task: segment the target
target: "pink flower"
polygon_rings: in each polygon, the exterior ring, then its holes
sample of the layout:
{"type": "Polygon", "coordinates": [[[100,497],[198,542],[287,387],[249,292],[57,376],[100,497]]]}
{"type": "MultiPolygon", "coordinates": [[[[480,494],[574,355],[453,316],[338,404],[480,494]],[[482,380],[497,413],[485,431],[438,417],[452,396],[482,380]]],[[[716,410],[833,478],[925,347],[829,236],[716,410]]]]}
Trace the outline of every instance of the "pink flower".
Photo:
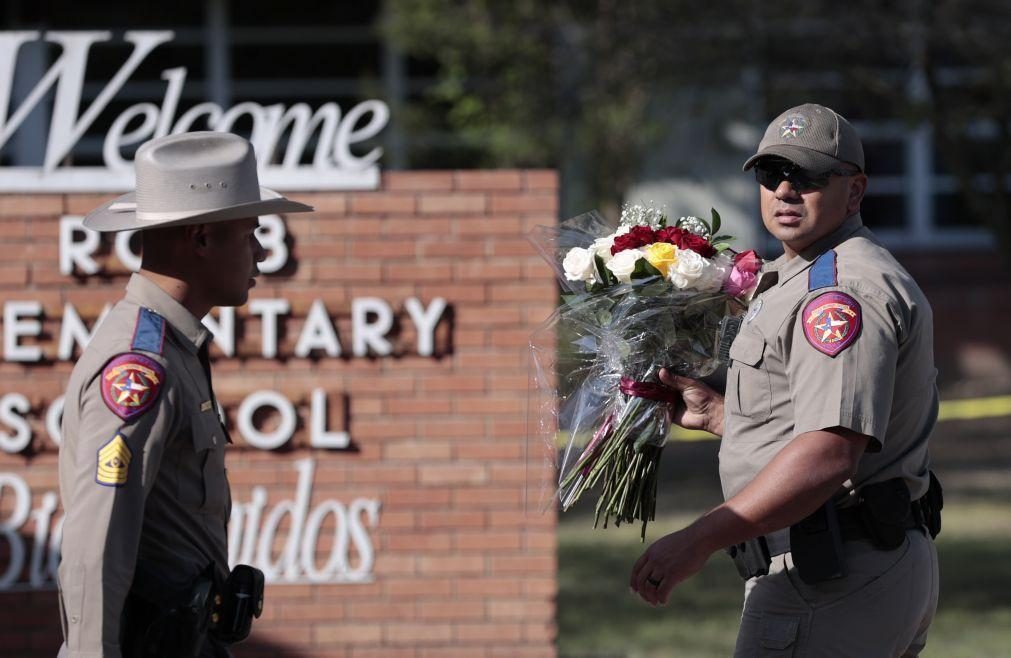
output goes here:
{"type": "Polygon", "coordinates": [[[762,261],[753,249],[736,254],[734,258],[734,267],[744,272],[752,274],[757,274],[762,265],[762,261]]]}
{"type": "Polygon", "coordinates": [[[734,258],[734,265],[730,275],[724,286],[723,290],[727,293],[734,296],[743,296],[750,292],[757,283],[758,273],[762,265],[762,261],[752,249],[738,254],[734,258]]]}
{"type": "Polygon", "coordinates": [[[739,269],[735,266],[723,287],[723,291],[733,296],[743,296],[755,286],[757,281],[757,274],[743,271],[739,269]]]}

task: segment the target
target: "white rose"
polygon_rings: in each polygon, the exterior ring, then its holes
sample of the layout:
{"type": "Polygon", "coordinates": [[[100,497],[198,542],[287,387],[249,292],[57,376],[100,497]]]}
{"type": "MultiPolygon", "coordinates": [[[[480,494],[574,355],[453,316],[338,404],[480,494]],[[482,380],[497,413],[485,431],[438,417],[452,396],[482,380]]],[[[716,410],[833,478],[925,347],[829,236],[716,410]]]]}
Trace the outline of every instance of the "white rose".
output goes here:
{"type": "Polygon", "coordinates": [[[574,281],[592,281],[594,278],[594,273],[593,254],[586,248],[573,247],[566,255],[562,263],[565,274],[567,280],[574,281]]]}
{"type": "Polygon", "coordinates": [[[669,270],[668,276],[675,287],[679,289],[685,289],[693,286],[698,279],[702,276],[707,260],[695,251],[684,249],[678,251],[678,257],[676,265],[669,270]]]}
{"type": "Polygon", "coordinates": [[[632,274],[638,260],[645,256],[640,250],[634,249],[628,249],[619,252],[605,265],[616,277],[620,281],[624,283],[630,283],[632,274]]]}
{"type": "Polygon", "coordinates": [[[609,262],[613,258],[611,251],[613,247],[615,238],[618,234],[596,239],[589,249],[591,253],[602,258],[605,263],[609,262]]]}
{"type": "Polygon", "coordinates": [[[702,274],[695,284],[695,286],[699,291],[708,293],[719,291],[722,287],[728,276],[732,267],[732,260],[723,254],[719,254],[712,259],[707,261],[702,274]]]}

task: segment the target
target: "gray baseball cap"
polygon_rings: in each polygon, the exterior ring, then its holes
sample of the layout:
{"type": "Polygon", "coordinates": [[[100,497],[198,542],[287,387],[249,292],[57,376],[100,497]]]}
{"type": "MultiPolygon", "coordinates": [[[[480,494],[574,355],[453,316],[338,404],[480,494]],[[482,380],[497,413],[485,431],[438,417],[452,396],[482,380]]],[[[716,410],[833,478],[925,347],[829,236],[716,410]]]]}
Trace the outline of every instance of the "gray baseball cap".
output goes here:
{"type": "Polygon", "coordinates": [[[806,169],[816,172],[824,172],[846,163],[854,165],[864,172],[864,155],[861,141],[855,130],[846,119],[829,108],[820,105],[808,103],[788,109],[770,123],[756,153],[745,162],[742,170],[747,171],[762,157],[776,156],[788,159],[806,169]]]}

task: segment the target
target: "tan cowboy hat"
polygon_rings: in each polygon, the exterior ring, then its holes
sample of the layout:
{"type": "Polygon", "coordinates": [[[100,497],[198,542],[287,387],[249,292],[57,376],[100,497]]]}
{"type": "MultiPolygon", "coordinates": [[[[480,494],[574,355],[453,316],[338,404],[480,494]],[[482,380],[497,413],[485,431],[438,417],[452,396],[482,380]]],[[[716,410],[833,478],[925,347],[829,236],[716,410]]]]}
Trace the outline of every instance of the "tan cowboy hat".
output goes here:
{"type": "Polygon", "coordinates": [[[290,200],[271,190],[259,186],[255,156],[250,142],[235,134],[219,132],[192,132],[165,136],[148,141],[139,148],[135,156],[136,191],[119,197],[89,213],[84,220],[84,227],[103,232],[145,229],[186,224],[198,224],[248,218],[271,214],[310,212],[313,207],[290,200]]]}

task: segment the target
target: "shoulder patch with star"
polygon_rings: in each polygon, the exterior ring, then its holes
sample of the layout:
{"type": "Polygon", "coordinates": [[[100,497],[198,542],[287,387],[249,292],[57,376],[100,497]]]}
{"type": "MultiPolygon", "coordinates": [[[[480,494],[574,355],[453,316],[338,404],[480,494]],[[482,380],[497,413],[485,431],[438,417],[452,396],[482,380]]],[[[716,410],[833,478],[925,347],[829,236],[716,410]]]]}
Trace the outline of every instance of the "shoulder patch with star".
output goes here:
{"type": "Polygon", "coordinates": [[[812,300],[804,307],[802,318],[804,332],[808,342],[817,350],[831,357],[835,357],[855,341],[860,333],[862,316],[860,304],[851,296],[842,292],[835,291],[821,294],[812,300]]]}
{"type": "Polygon", "coordinates": [[[110,410],[122,419],[128,421],[142,414],[153,406],[157,399],[165,380],[165,372],[161,364],[146,356],[135,353],[125,353],[117,356],[108,362],[103,370],[101,378],[101,391],[103,399],[110,410]]]}
{"type": "Polygon", "coordinates": [[[98,450],[95,481],[103,486],[120,487],[127,483],[129,465],[132,458],[132,452],[121,434],[117,432],[115,436],[98,450]]]}

